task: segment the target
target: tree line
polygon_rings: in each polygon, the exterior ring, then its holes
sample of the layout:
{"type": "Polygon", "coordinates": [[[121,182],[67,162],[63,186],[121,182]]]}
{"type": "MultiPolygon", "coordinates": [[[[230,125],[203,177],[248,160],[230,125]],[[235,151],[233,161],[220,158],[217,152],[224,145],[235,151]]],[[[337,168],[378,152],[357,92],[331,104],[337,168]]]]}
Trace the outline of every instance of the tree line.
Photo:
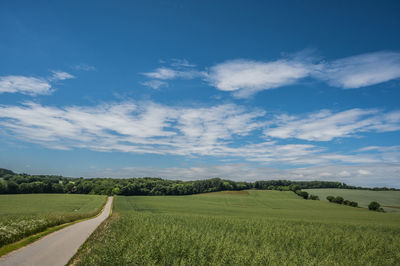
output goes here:
{"type": "MultiPolygon", "coordinates": [[[[169,180],[151,177],[118,179],[114,178],[77,178],[49,175],[39,175],[19,174],[15,173],[10,170],[0,168],[0,194],[44,193],[65,193],[88,194],[115,195],[185,195],[230,190],[261,189],[287,191],[293,191],[300,196],[307,199],[309,194],[305,195],[301,189],[317,188],[337,188],[360,189],[369,189],[350,186],[339,182],[315,181],[300,181],[278,180],[247,182],[238,182],[216,178],[201,180],[189,181],[169,180]]],[[[397,190],[393,188],[373,188],[373,190],[397,190]]]]}

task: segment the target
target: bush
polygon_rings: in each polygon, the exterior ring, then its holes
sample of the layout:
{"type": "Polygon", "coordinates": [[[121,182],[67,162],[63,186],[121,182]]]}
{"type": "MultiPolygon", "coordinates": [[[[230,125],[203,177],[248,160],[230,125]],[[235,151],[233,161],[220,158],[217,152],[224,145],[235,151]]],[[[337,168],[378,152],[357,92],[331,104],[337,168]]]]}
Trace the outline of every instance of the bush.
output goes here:
{"type": "Polygon", "coordinates": [[[338,204],[342,204],[344,200],[343,197],[339,196],[338,196],[334,198],[333,202],[338,204]]]}
{"type": "Polygon", "coordinates": [[[299,190],[298,189],[295,193],[300,196],[304,198],[304,199],[308,199],[308,193],[304,191],[299,190]]]}
{"type": "Polygon", "coordinates": [[[352,203],[348,200],[344,200],[343,203],[345,205],[350,206],[350,203],[352,203]]]}
{"type": "Polygon", "coordinates": [[[368,206],[369,210],[373,210],[376,211],[380,208],[380,204],[378,202],[374,201],[372,201],[368,206]]]}
{"type": "Polygon", "coordinates": [[[330,202],[334,202],[332,201],[336,198],[332,196],[327,196],[326,199],[330,202]]]}
{"type": "Polygon", "coordinates": [[[372,201],[368,206],[369,210],[375,211],[384,212],[383,208],[381,208],[379,203],[375,201],[372,201]]]}
{"type": "Polygon", "coordinates": [[[309,195],[309,199],[312,200],[319,200],[319,197],[316,195],[309,195]]]}
{"type": "Polygon", "coordinates": [[[358,203],[353,201],[351,201],[350,204],[350,206],[354,207],[358,207],[358,203]]]}

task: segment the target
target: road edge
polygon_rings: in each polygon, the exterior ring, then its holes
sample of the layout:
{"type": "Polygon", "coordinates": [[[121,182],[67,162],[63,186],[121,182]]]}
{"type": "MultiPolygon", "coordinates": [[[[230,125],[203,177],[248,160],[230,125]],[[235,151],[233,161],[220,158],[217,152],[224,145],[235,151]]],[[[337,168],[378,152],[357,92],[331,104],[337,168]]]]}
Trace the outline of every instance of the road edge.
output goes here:
{"type": "Polygon", "coordinates": [[[67,266],[72,266],[76,265],[79,261],[79,257],[78,259],[76,256],[89,239],[98,229],[103,226],[107,223],[109,222],[113,215],[113,208],[115,201],[115,196],[113,196],[113,200],[111,205],[110,208],[110,212],[108,217],[99,225],[85,241],[78,249],[77,251],[71,258],[66,265],[67,266]]]}

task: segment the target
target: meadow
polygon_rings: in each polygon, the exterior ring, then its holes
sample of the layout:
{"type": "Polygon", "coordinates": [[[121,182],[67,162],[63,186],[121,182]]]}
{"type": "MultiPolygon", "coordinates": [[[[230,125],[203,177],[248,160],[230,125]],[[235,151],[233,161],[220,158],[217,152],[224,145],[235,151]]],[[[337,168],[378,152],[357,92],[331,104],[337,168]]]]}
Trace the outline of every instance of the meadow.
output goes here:
{"type": "Polygon", "coordinates": [[[369,203],[372,201],[377,201],[382,206],[385,211],[390,212],[400,212],[400,191],[383,191],[361,190],[337,189],[307,189],[303,190],[310,194],[317,195],[322,200],[327,200],[326,197],[331,195],[332,196],[340,196],[347,200],[359,202],[358,203],[360,207],[368,208],[369,203]]]}
{"type": "Polygon", "coordinates": [[[249,191],[230,191],[184,196],[119,196],[115,198],[113,216],[103,223],[80,249],[71,262],[80,265],[261,265],[397,265],[400,260],[400,213],[381,213],[320,201],[305,200],[290,192],[249,190],[249,191]]]}
{"type": "Polygon", "coordinates": [[[0,247],[36,233],[41,232],[50,227],[93,216],[97,214],[103,206],[106,200],[106,196],[90,195],[54,194],[22,194],[20,195],[0,195],[0,247]]]}

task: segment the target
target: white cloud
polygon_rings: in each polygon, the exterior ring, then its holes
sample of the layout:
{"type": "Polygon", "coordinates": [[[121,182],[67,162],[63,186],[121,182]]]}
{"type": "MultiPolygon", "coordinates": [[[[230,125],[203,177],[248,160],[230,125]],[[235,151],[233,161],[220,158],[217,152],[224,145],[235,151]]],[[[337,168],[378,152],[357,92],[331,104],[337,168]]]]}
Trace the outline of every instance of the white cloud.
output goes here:
{"type": "Polygon", "coordinates": [[[253,120],[264,113],[248,112],[243,108],[233,105],[222,105],[210,108],[174,108],[156,104],[151,102],[133,103],[106,104],[90,107],[79,107],[75,106],[63,108],[49,107],[30,102],[20,106],[0,106],[0,125],[12,134],[26,140],[53,147],[75,148],[79,147],[105,151],[117,150],[126,152],[145,153],[174,154],[186,155],[195,154],[207,155],[221,152],[225,146],[224,142],[234,137],[247,135],[258,126],[253,120]]]}
{"type": "Polygon", "coordinates": [[[156,80],[151,80],[143,82],[141,84],[148,87],[155,89],[158,89],[162,87],[167,87],[168,85],[168,83],[164,81],[156,80]]]}
{"type": "Polygon", "coordinates": [[[185,59],[177,59],[175,58],[170,61],[172,61],[171,64],[172,67],[183,68],[192,68],[197,66],[194,64],[189,63],[189,61],[185,59]]]}
{"type": "Polygon", "coordinates": [[[304,52],[290,58],[284,58],[273,61],[235,60],[228,61],[211,66],[208,70],[201,71],[196,69],[194,65],[185,60],[176,60],[167,67],[160,67],[151,72],[142,74],[153,80],[162,80],[187,79],[201,78],[210,85],[222,91],[232,92],[234,97],[241,98],[247,98],[261,91],[280,87],[293,84],[304,78],[309,77],[327,82],[329,85],[346,89],[353,88],[359,88],[381,83],[400,78],[400,53],[396,52],[379,51],[374,53],[368,53],[325,62],[317,62],[313,54],[304,52]]]}
{"type": "Polygon", "coordinates": [[[18,93],[30,95],[34,96],[40,94],[51,94],[51,87],[50,83],[46,80],[42,78],[31,77],[19,76],[4,76],[0,78],[0,93],[18,93]]]}
{"type": "Polygon", "coordinates": [[[369,175],[372,173],[369,171],[364,169],[360,169],[357,171],[359,175],[369,175]]]}
{"type": "Polygon", "coordinates": [[[222,91],[235,91],[234,96],[241,98],[245,98],[250,96],[257,92],[287,85],[295,82],[300,79],[308,76],[315,66],[297,61],[285,60],[280,60],[268,62],[253,61],[247,60],[235,60],[219,64],[212,67],[207,78],[211,85],[222,91]]]}
{"type": "Polygon", "coordinates": [[[141,84],[154,89],[157,89],[161,87],[167,87],[168,85],[167,79],[168,80],[183,79],[187,80],[197,78],[204,77],[205,73],[194,68],[196,65],[191,64],[186,60],[176,59],[172,59],[172,61],[168,67],[162,67],[158,68],[151,72],[141,73],[143,75],[151,79],[147,81],[141,82],[141,84]]]}
{"type": "Polygon", "coordinates": [[[358,55],[336,60],[335,61],[326,63],[322,70],[314,73],[314,77],[327,81],[331,86],[341,87],[346,89],[363,87],[381,83],[400,78],[400,53],[396,52],[391,52],[379,51],[381,52],[370,53],[358,55]]]}
{"type": "Polygon", "coordinates": [[[351,137],[360,132],[367,132],[371,131],[386,132],[400,130],[400,120],[392,118],[397,116],[398,111],[383,114],[377,110],[353,109],[335,113],[328,110],[323,110],[316,113],[312,113],[305,117],[297,116],[290,116],[285,115],[277,117],[264,132],[267,136],[271,137],[284,139],[293,138],[301,139],[311,141],[329,141],[335,138],[351,137]]]}
{"type": "Polygon", "coordinates": [[[164,67],[160,67],[162,68],[158,68],[152,72],[142,73],[143,75],[153,79],[167,80],[178,79],[178,78],[183,79],[192,79],[198,77],[202,75],[202,73],[196,70],[191,70],[193,69],[187,70],[178,70],[170,68],[164,67]]]}
{"type": "Polygon", "coordinates": [[[53,81],[62,80],[71,79],[75,78],[74,76],[66,72],[60,71],[52,71],[53,74],[51,78],[49,79],[53,81]]]}
{"type": "MultiPolygon", "coordinates": [[[[310,144],[281,144],[274,141],[266,141],[260,132],[273,122],[266,120],[265,110],[251,109],[233,104],[224,104],[207,107],[174,107],[148,102],[125,102],[86,107],[72,106],[62,108],[47,106],[29,102],[19,106],[0,106],[0,129],[11,137],[39,144],[54,149],[68,149],[81,148],[105,152],[117,151],[141,154],[157,154],[191,156],[212,156],[218,159],[244,160],[267,165],[277,163],[288,165],[317,165],[333,163],[373,163],[386,162],[395,163],[400,162],[400,152],[396,150],[380,150],[369,147],[345,154],[332,153],[326,149],[310,144]]],[[[299,120],[295,117],[284,116],[284,124],[279,127],[296,128],[295,132],[277,133],[270,128],[265,130],[266,134],[278,138],[285,138],[289,137],[314,140],[323,140],[351,135],[355,132],[367,131],[378,117],[377,111],[355,109],[335,114],[326,111],[312,115],[308,118],[299,120]],[[322,127],[306,125],[322,123],[322,127]],[[374,118],[363,118],[366,114],[374,118]],[[349,128],[348,124],[357,125],[349,128]],[[320,128],[323,132],[317,132],[320,128]]]]}
{"type": "Polygon", "coordinates": [[[53,91],[52,87],[51,82],[55,81],[75,78],[74,76],[66,72],[60,71],[52,71],[52,76],[46,79],[42,78],[22,76],[6,76],[0,77],[0,93],[19,93],[33,96],[40,95],[44,95],[51,94],[53,91]]]}

